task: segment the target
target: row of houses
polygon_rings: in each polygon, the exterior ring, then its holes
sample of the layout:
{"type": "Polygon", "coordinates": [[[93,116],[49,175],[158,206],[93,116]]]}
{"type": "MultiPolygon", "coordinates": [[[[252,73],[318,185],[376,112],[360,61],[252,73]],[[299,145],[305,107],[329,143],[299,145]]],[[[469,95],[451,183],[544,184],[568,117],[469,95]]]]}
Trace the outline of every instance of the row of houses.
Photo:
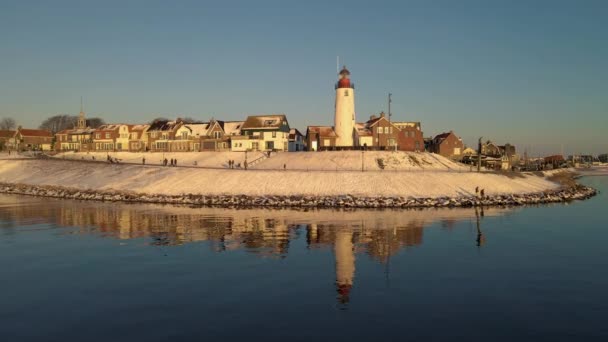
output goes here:
{"type": "Polygon", "coordinates": [[[55,134],[56,139],[54,147],[56,151],[92,151],[169,152],[214,151],[304,151],[304,137],[296,128],[291,128],[284,114],[272,115],[249,116],[245,121],[225,121],[212,119],[208,122],[190,123],[181,119],[171,120],[156,120],[150,124],[137,125],[125,124],[109,124],[94,128],[87,127],[82,111],[77,124],[74,128],[61,131],[55,134]]]}
{"type": "Polygon", "coordinates": [[[34,150],[47,151],[51,150],[53,139],[53,135],[50,131],[37,129],[27,129],[20,126],[15,130],[0,130],[0,150],[34,150]]]}

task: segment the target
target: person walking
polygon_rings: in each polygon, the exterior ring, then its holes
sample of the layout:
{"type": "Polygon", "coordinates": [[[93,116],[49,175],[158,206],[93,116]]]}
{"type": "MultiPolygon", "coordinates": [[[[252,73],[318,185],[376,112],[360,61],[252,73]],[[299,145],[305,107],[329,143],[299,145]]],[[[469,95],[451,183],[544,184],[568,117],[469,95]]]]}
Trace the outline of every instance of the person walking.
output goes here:
{"type": "Polygon", "coordinates": [[[142,165],[145,165],[145,162],[146,160],[144,156],[142,159],[142,165]]]}
{"type": "Polygon", "coordinates": [[[174,165],[176,168],[177,164],[177,159],[174,159],[174,165]]]}
{"type": "Polygon", "coordinates": [[[247,165],[248,165],[246,160],[245,162],[244,160],[244,169],[247,170],[247,165]]]}

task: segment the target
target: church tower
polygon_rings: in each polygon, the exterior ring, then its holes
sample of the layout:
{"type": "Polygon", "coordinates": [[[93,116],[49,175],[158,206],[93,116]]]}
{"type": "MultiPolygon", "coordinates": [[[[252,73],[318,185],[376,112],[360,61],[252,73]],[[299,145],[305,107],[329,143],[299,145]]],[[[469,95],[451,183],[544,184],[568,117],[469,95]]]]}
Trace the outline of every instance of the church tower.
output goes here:
{"type": "Polygon", "coordinates": [[[339,75],[339,79],[335,86],[336,93],[335,112],[335,124],[334,129],[337,135],[336,142],[336,147],[351,147],[355,145],[354,140],[355,120],[354,85],[350,80],[350,73],[344,66],[339,75]]]}
{"type": "Polygon", "coordinates": [[[83,129],[87,127],[86,122],[85,114],[83,110],[83,106],[82,99],[81,97],[81,104],[79,116],[77,122],[77,127],[75,128],[82,129],[83,129]]]}

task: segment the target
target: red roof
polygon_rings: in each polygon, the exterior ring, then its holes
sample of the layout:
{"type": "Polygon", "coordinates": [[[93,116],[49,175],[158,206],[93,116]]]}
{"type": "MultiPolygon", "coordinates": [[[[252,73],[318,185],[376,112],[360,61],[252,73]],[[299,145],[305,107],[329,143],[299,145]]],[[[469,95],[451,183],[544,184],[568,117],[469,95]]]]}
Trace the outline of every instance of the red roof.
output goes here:
{"type": "Polygon", "coordinates": [[[329,137],[336,136],[336,134],[332,126],[308,126],[307,129],[308,133],[316,133],[320,135],[318,136],[325,137],[329,137]]]}
{"type": "Polygon", "coordinates": [[[10,138],[14,136],[16,132],[17,131],[7,130],[0,130],[0,138],[10,138]]]}
{"type": "Polygon", "coordinates": [[[21,136],[36,137],[51,137],[53,136],[51,132],[46,130],[34,129],[20,129],[19,132],[21,136]]]}

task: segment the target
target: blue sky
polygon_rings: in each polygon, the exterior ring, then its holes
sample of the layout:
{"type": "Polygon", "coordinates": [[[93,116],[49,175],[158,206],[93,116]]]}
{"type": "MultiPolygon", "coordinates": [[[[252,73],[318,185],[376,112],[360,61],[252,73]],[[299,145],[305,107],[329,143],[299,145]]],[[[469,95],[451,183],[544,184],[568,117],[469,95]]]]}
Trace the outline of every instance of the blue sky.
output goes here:
{"type": "Polygon", "coordinates": [[[102,117],[108,122],[145,122],[157,116],[189,116],[204,120],[213,117],[228,120],[242,119],[249,114],[286,113],[291,125],[303,130],[307,125],[332,124],[337,54],[349,69],[356,86],[356,109],[359,122],[386,108],[387,93],[393,93],[392,111],[394,120],[421,121],[426,137],[452,129],[470,145],[481,135],[500,143],[511,142],[533,154],[559,152],[563,146],[565,153],[608,153],[608,19],[608,1],[317,1],[0,1],[0,117],[11,116],[24,126],[37,126],[46,117],[60,113],[77,114],[82,95],[88,115],[102,117]]]}

